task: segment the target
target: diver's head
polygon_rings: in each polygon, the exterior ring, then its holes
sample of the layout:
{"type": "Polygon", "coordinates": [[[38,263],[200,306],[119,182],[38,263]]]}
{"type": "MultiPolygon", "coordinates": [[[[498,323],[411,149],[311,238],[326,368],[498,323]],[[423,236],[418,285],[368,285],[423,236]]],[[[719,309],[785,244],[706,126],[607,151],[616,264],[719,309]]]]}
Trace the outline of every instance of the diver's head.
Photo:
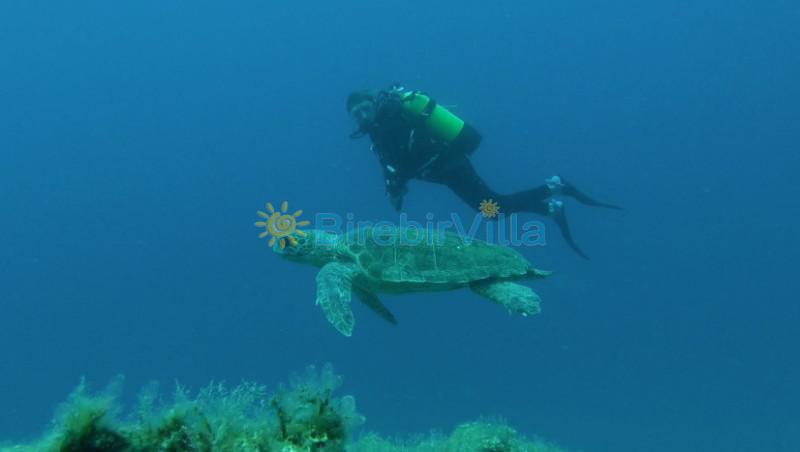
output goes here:
{"type": "Polygon", "coordinates": [[[358,125],[360,131],[367,131],[373,126],[377,109],[377,92],[374,90],[359,90],[350,94],[347,99],[347,109],[348,113],[358,125]]]}
{"type": "Polygon", "coordinates": [[[281,241],[277,241],[273,246],[274,252],[289,260],[320,266],[324,265],[336,259],[339,241],[339,236],[334,232],[322,230],[297,230],[292,235],[291,239],[284,240],[281,246],[281,241]]]}

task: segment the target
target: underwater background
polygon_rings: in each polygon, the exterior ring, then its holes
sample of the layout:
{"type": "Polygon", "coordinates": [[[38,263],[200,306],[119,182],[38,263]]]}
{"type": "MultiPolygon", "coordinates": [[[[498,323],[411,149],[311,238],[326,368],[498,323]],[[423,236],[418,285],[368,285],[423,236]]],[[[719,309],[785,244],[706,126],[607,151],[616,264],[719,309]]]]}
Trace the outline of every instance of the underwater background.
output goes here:
{"type": "MultiPolygon", "coordinates": [[[[364,429],[392,435],[423,433],[487,415],[501,416],[523,433],[537,434],[568,449],[592,451],[800,451],[800,308],[797,279],[800,111],[800,5],[795,1],[494,1],[274,2],[140,1],[136,2],[7,0],[0,4],[0,195],[0,440],[25,441],[43,433],[56,407],[84,376],[98,388],[122,373],[132,393],[152,380],[198,388],[212,381],[277,383],[310,364],[332,363],[367,419],[364,429]],[[537,216],[549,227],[546,246],[519,249],[535,265],[557,272],[551,279],[529,283],[542,297],[542,314],[532,318],[514,317],[469,291],[383,297],[400,322],[394,328],[357,303],[355,335],[343,338],[315,307],[314,268],[284,261],[271,252],[252,224],[267,201],[303,210],[306,220],[321,212],[350,213],[357,219],[397,219],[384,194],[379,165],[366,140],[348,139],[355,126],[345,113],[345,96],[355,89],[384,87],[396,81],[427,92],[477,128],[485,139],[471,160],[493,188],[504,193],[529,188],[558,173],[596,197],[623,205],[624,213],[565,203],[577,241],[593,259],[581,260],[565,244],[549,220],[537,216]]],[[[445,218],[453,212],[472,219],[473,212],[444,187],[412,181],[404,208],[411,219],[445,218]]]]}

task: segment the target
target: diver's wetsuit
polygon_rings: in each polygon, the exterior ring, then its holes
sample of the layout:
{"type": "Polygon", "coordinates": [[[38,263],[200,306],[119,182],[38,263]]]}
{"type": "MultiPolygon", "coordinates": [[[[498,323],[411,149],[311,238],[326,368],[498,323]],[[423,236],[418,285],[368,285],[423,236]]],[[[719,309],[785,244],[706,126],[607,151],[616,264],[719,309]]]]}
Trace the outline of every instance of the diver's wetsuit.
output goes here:
{"type": "Polygon", "coordinates": [[[531,189],[510,194],[500,194],[491,189],[476,172],[468,157],[480,144],[481,136],[473,127],[466,123],[458,137],[450,143],[439,140],[427,133],[424,125],[412,123],[403,112],[402,100],[395,91],[381,91],[377,96],[375,117],[372,126],[362,132],[369,135],[373,143],[372,149],[377,154],[383,170],[387,193],[396,209],[400,211],[408,180],[415,179],[446,185],[461,199],[477,211],[481,201],[491,199],[498,203],[505,213],[528,212],[553,216],[568,244],[582,257],[588,258],[575,243],[572,237],[561,204],[554,210],[549,198],[558,191],[585,204],[602,207],[615,208],[619,207],[595,201],[561,179],[561,183],[557,188],[545,184],[531,189]]]}

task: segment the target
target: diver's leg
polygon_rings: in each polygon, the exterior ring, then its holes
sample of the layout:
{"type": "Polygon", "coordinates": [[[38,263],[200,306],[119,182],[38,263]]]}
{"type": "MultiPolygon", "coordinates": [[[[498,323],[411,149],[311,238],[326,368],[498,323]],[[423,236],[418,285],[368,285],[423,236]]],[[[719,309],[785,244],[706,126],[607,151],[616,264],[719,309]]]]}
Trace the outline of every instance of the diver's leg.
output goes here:
{"type": "Polygon", "coordinates": [[[557,175],[545,180],[547,181],[545,185],[552,193],[560,193],[573,198],[585,205],[607,208],[618,210],[623,210],[621,207],[613,204],[598,201],[579,190],[574,185],[557,175]]]}
{"type": "Polygon", "coordinates": [[[482,201],[491,199],[499,203],[504,196],[491,189],[477,173],[469,160],[466,156],[460,155],[447,162],[441,167],[427,175],[424,180],[445,185],[449,188],[463,201],[477,211],[482,201]]]}
{"type": "Polygon", "coordinates": [[[466,156],[458,156],[449,161],[442,167],[426,176],[424,180],[446,185],[463,201],[477,211],[482,201],[491,199],[499,204],[501,211],[509,214],[517,212],[527,212],[548,215],[549,211],[548,199],[555,193],[547,184],[531,189],[510,194],[501,194],[491,189],[476,171],[471,162],[466,156]]]}
{"type": "Polygon", "coordinates": [[[499,201],[508,213],[519,212],[530,212],[548,216],[550,213],[548,200],[553,194],[546,184],[534,188],[501,196],[499,201]]]}
{"type": "Polygon", "coordinates": [[[568,245],[578,254],[582,257],[588,259],[587,255],[578,247],[572,236],[562,202],[551,198],[555,191],[547,184],[531,189],[506,195],[500,194],[490,189],[477,173],[469,160],[465,157],[460,157],[445,168],[427,177],[429,181],[447,185],[461,199],[474,209],[478,209],[481,201],[491,199],[497,202],[502,212],[509,214],[520,212],[529,212],[553,217],[568,245]]]}

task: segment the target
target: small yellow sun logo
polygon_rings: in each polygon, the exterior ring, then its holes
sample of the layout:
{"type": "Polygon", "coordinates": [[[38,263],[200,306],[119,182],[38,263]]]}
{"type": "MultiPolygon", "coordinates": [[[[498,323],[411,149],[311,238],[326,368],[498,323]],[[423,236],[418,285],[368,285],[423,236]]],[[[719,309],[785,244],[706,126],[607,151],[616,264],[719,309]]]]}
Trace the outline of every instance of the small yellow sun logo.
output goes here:
{"type": "Polygon", "coordinates": [[[298,217],[302,214],[302,210],[298,210],[292,214],[288,214],[288,202],[284,201],[281,206],[281,210],[277,211],[270,202],[265,205],[268,212],[258,211],[256,213],[267,221],[259,221],[255,222],[255,226],[261,228],[265,228],[265,230],[259,234],[259,238],[264,238],[270,235],[272,236],[268,244],[270,247],[274,246],[277,240],[281,249],[284,249],[287,241],[292,245],[297,245],[297,240],[295,235],[302,237],[306,235],[304,231],[298,229],[298,227],[307,226],[310,222],[306,220],[298,221],[298,217]]]}
{"type": "Polygon", "coordinates": [[[499,214],[500,210],[500,206],[496,202],[491,199],[487,200],[483,200],[479,205],[479,209],[482,215],[487,218],[491,218],[495,217],[499,214]]]}

